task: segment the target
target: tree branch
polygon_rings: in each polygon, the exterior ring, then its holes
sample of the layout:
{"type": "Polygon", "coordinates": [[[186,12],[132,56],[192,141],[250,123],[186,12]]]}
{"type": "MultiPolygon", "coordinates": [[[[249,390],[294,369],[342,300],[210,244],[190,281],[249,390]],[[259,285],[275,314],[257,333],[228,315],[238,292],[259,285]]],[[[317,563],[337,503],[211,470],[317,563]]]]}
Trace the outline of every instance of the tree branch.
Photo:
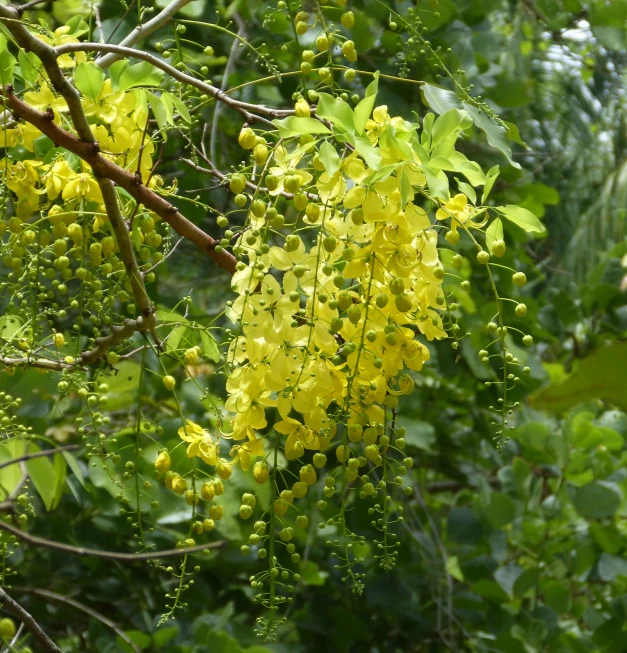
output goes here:
{"type": "MultiPolygon", "coordinates": [[[[10,32],[19,46],[28,52],[33,52],[41,61],[48,75],[53,87],[66,101],[73,124],[80,139],[87,144],[94,144],[95,140],[81,103],[80,93],[66,78],[57,61],[58,55],[53,47],[49,46],[30,32],[20,20],[21,14],[16,8],[0,6],[0,20],[10,32]]],[[[155,322],[152,306],[144,286],[143,278],[139,271],[128,232],[120,211],[112,181],[103,174],[97,180],[102,194],[107,213],[117,240],[121,256],[130,279],[134,296],[141,315],[146,319],[142,328],[154,331],[155,322]]]]}
{"type": "MultiPolygon", "coordinates": [[[[179,10],[194,0],[174,0],[162,10],[162,11],[147,22],[141,25],[137,25],[119,44],[121,46],[132,47],[145,37],[157,30],[171,21],[174,14],[179,10]]],[[[115,62],[122,58],[123,55],[118,55],[110,51],[111,53],[98,58],[96,62],[102,69],[106,69],[115,62]]]]}
{"type": "Polygon", "coordinates": [[[177,557],[210,549],[223,547],[224,542],[220,541],[170,550],[141,553],[129,553],[104,551],[65,544],[33,536],[0,520],[0,530],[4,530],[33,546],[52,549],[87,557],[94,557],[112,560],[131,562],[145,561],[162,558],[177,557]]]}
{"type": "Polygon", "coordinates": [[[68,363],[64,361],[28,356],[16,358],[6,357],[0,357],[0,363],[9,366],[26,366],[55,371],[61,371],[75,368],[90,364],[105,356],[110,348],[119,344],[125,339],[130,337],[136,332],[145,329],[143,317],[139,316],[136,320],[127,318],[122,325],[116,325],[112,327],[111,334],[96,339],[96,346],[80,355],[74,363],[68,363]]]}
{"type": "Polygon", "coordinates": [[[43,113],[34,109],[16,97],[10,87],[6,87],[0,94],[6,98],[7,105],[17,117],[28,122],[36,127],[56,144],[75,154],[90,165],[96,175],[114,182],[123,188],[138,202],[164,219],[179,234],[192,242],[211,257],[218,265],[232,274],[235,270],[236,260],[233,255],[224,250],[216,252],[218,242],[186,218],[172,205],[165,199],[143,185],[135,175],[107,159],[99,153],[98,144],[86,142],[64,130],[54,122],[50,111],[43,113]]]}
{"type": "Polygon", "coordinates": [[[15,464],[35,458],[50,456],[67,451],[71,451],[79,449],[81,445],[75,444],[52,449],[49,449],[22,455],[22,456],[0,464],[0,469],[15,464]]]}
{"type": "Polygon", "coordinates": [[[63,653],[61,649],[51,640],[31,615],[8,595],[4,589],[0,588],[0,604],[9,612],[22,621],[46,653],[63,653]]]}
{"type": "Polygon", "coordinates": [[[104,624],[116,633],[136,653],[140,653],[139,647],[129,638],[127,634],[112,621],[105,616],[93,609],[69,597],[46,590],[42,589],[25,587],[14,587],[13,591],[25,593],[35,596],[66,604],[90,616],[104,624]]]}
{"type": "Polygon", "coordinates": [[[135,49],[111,44],[104,44],[92,42],[85,42],[81,43],[69,43],[53,48],[58,56],[78,51],[87,52],[94,52],[98,51],[116,53],[123,57],[134,57],[148,62],[166,73],[176,80],[193,87],[238,111],[243,115],[247,122],[263,122],[272,125],[267,119],[256,114],[260,113],[271,118],[279,118],[294,115],[294,110],[280,109],[274,109],[233,99],[222,90],[205,82],[180,71],[152,54],[135,49]]]}

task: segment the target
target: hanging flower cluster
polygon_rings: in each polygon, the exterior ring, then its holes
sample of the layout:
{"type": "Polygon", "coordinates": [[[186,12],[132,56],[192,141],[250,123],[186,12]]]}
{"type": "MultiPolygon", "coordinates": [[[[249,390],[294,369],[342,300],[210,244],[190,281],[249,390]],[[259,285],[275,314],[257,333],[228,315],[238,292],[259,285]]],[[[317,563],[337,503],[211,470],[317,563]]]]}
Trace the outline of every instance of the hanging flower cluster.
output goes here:
{"type": "MultiPolygon", "coordinates": [[[[216,223],[225,230],[214,253],[230,250],[237,261],[225,313],[235,328],[227,333],[225,414],[215,408],[216,428],[187,419],[176,399],[181,425],[177,432],[188,459],[198,459],[200,469],[177,470],[166,448],[154,460],[159,480],[193,507],[189,535],[180,545],[195,545],[193,536],[213,530],[226,513],[220,499],[236,465],[252,475],[250,491],[243,494],[238,516],[245,521],[259,513],[243,553],[253,550],[268,565],[249,579],[268,615],[258,621],[260,636],[271,638],[281,620],[276,614],[300,578],[297,568],[288,569],[279,550],[282,546],[292,565],[299,564],[293,529],[308,527],[310,517],[297,505],[324,474],[324,484],[317,506],[320,530],[330,526],[336,535],[329,543],[343,578],[360,594],[364,576],[356,550],[365,538],[353,532],[347,515],[357,497],[365,501],[377,537],[375,559],[384,571],[395,566],[398,542],[392,526],[403,519],[401,496],[412,492],[405,477],[414,460],[405,455],[405,431],[397,422],[398,397],[412,393],[416,376],[430,359],[430,343],[449,337],[457,349],[459,332],[445,279],[464,263],[460,254],[441,256],[443,244],[457,245],[463,232],[474,243],[494,289],[497,312],[486,328],[495,338],[479,354],[482,361],[499,356],[503,372],[499,435],[505,431],[509,392],[517,382],[518,361],[508,350],[507,331],[490,266],[491,257],[504,255],[503,220],[511,220],[528,231],[540,231],[536,217],[518,207],[489,207],[485,205],[499,168],[487,172],[456,149],[456,141],[473,123],[468,112],[454,107],[437,118],[430,112],[416,124],[389,114],[386,106],[376,106],[378,73],[361,100],[314,91],[296,94],[293,115],[274,121],[269,130],[243,126],[237,141],[248,154],[246,163],[226,178],[213,168],[233,194],[235,225],[222,213],[216,223]],[[270,502],[266,511],[253,488],[270,485],[270,502]],[[199,474],[210,477],[199,488],[199,474]]],[[[121,461],[104,447],[108,386],[96,376],[88,381],[73,367],[77,358],[60,354],[68,342],[54,324],[70,324],[77,355],[88,354],[107,374],[125,358],[142,351],[135,431],[142,431],[141,390],[145,372],[157,373],[166,391],[176,393],[177,379],[165,367],[172,359],[193,381],[201,352],[218,363],[221,354],[208,330],[181,316],[165,315],[166,338],[152,333],[137,350],[129,352],[129,337],[144,329],[133,319],[138,295],[148,304],[142,315],[154,317],[142,282],[154,280],[153,265],[163,259],[164,224],[119,187],[113,191],[126,227],[121,239],[108,218],[102,183],[83,160],[55,146],[29,123],[17,122],[0,131],[3,214],[0,224],[2,264],[9,270],[0,286],[12,294],[1,323],[5,366],[36,364],[65,374],[57,385],[61,397],[75,392],[87,411],[76,419],[78,436],[92,439],[90,455],[121,461]],[[80,342],[85,320],[90,320],[88,342],[94,357],[80,342]],[[110,331],[109,342],[101,347],[101,325],[110,331]],[[146,364],[148,350],[164,375],[146,364]]],[[[59,67],[71,70],[84,113],[103,156],[135,175],[136,182],[163,195],[174,194],[152,170],[159,132],[173,126],[175,112],[187,120],[191,114],[179,94],[146,89],[160,85],[163,76],[144,63],[116,62],[108,75],[79,52],[59,57],[59,67]],[[151,111],[159,129],[151,131],[151,111]]],[[[34,69],[23,97],[30,107],[49,112],[57,124],[72,131],[68,99],[56,94],[45,75],[34,69]]],[[[349,63],[357,60],[353,42],[334,35],[349,63]]],[[[77,42],[66,29],[44,37],[54,44],[77,42]]],[[[332,60],[331,41],[327,35],[316,38],[317,51],[332,60]]],[[[143,541],[139,484],[135,484],[138,540],[143,541]]],[[[177,608],[186,568],[183,561],[171,613],[177,608]]],[[[296,15],[297,33],[308,31],[308,13],[296,15]]],[[[314,52],[303,51],[303,74],[310,74],[314,52]]],[[[134,474],[135,462],[127,461],[119,488],[134,474]]],[[[321,89],[333,78],[331,68],[320,68],[321,89]]],[[[345,11],[340,22],[349,30],[355,17],[345,11]]],[[[513,285],[524,286],[524,273],[514,272],[513,285]]],[[[527,306],[514,301],[518,318],[525,315],[527,306]]]]}

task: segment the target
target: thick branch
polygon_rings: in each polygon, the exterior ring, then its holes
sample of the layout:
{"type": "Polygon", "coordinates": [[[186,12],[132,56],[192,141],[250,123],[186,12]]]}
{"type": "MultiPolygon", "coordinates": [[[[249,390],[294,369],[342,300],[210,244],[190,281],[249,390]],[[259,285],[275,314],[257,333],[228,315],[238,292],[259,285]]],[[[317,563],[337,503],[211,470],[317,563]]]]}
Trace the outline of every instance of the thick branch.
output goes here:
{"type": "Polygon", "coordinates": [[[263,121],[269,124],[267,120],[256,114],[262,114],[271,118],[279,118],[294,114],[294,110],[273,109],[264,106],[240,101],[232,98],[219,88],[202,81],[178,70],[152,54],[135,49],[116,45],[90,42],[70,43],[55,47],[56,56],[79,51],[88,52],[99,51],[116,53],[122,57],[134,57],[148,62],[165,72],[176,80],[193,87],[238,111],[243,115],[247,122],[263,121]]]}
{"type": "Polygon", "coordinates": [[[14,591],[30,594],[45,599],[66,604],[92,617],[108,627],[116,633],[135,653],[140,653],[140,649],[137,646],[128,636],[128,635],[112,621],[105,616],[89,607],[69,597],[46,590],[36,588],[22,587],[14,587],[14,591]]]}
{"type": "Polygon", "coordinates": [[[220,541],[176,549],[142,553],[129,553],[104,551],[75,546],[44,539],[29,534],[0,520],[0,530],[4,530],[33,546],[51,549],[86,557],[94,557],[112,560],[131,562],[145,561],[149,560],[172,557],[179,557],[187,554],[199,552],[208,549],[221,548],[224,543],[220,541]]]}
{"type": "Polygon", "coordinates": [[[63,653],[61,649],[53,642],[29,613],[16,602],[0,587],[0,604],[9,612],[22,621],[46,653],[63,653]]]}
{"type": "MultiPolygon", "coordinates": [[[[78,135],[84,142],[94,144],[95,140],[81,103],[81,95],[65,76],[57,61],[58,55],[54,48],[48,45],[31,33],[20,20],[20,11],[13,7],[0,6],[0,20],[11,33],[19,46],[28,52],[33,52],[41,61],[49,77],[53,87],[66,101],[72,121],[78,135]]],[[[112,182],[103,174],[97,181],[103,196],[105,207],[117,240],[121,256],[131,280],[131,284],[137,305],[146,322],[144,327],[153,330],[155,324],[152,307],[144,286],[143,279],[139,271],[128,232],[122,218],[112,182]]]]}
{"type": "Polygon", "coordinates": [[[51,112],[43,113],[34,109],[16,97],[8,86],[3,92],[7,105],[17,117],[28,122],[36,127],[56,144],[75,154],[91,166],[97,176],[111,180],[123,188],[139,203],[160,216],[179,234],[192,242],[205,252],[221,267],[231,273],[235,271],[236,260],[230,253],[224,250],[216,252],[217,243],[214,239],[188,220],[169,202],[142,184],[134,174],[115,164],[100,154],[97,143],[87,143],[61,128],[53,121],[51,112]]]}
{"type": "Polygon", "coordinates": [[[51,456],[67,451],[71,451],[79,449],[79,445],[75,444],[73,445],[69,445],[62,447],[44,450],[23,455],[19,457],[0,464],[0,469],[15,464],[35,458],[51,456]]]}
{"type": "MultiPolygon", "coordinates": [[[[180,9],[184,7],[194,0],[174,0],[161,11],[161,12],[145,23],[137,26],[120,42],[120,46],[132,47],[145,37],[157,30],[172,20],[173,15],[180,9]]],[[[102,69],[106,69],[115,62],[122,58],[123,55],[115,54],[111,50],[109,54],[98,58],[96,62],[102,69]]]]}

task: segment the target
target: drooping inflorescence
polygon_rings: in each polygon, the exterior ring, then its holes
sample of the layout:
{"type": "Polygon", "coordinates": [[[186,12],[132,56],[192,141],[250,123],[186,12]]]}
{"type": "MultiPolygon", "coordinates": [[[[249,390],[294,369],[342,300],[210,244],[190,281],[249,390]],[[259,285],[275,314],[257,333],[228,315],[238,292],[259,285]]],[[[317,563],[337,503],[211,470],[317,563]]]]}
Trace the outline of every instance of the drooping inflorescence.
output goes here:
{"type": "MultiPolygon", "coordinates": [[[[463,256],[450,250],[463,239],[477,249],[477,262],[484,267],[497,314],[486,326],[493,339],[478,355],[486,364],[495,356],[502,377],[486,385],[500,385],[497,437],[503,443],[519,367],[527,372],[512,353],[504,302],[515,302],[515,316],[524,317],[527,307],[498,293],[493,259],[505,254],[503,219],[531,232],[543,230],[535,215],[520,207],[487,205],[499,167],[486,173],[456,147],[474,121],[469,111],[457,107],[410,122],[376,103],[381,79],[377,72],[361,97],[338,86],[356,81],[355,69],[336,63],[339,53],[350,65],[358,60],[354,42],[341,32],[352,29],[355,14],[344,10],[337,28],[325,23],[321,6],[311,15],[279,2],[278,11],[289,10],[296,37],[317,27],[316,50],[302,49],[299,75],[315,75],[315,88],[298,87],[293,108],[273,110],[234,100],[206,81],[206,65],[193,78],[183,57],[173,66],[121,59],[104,70],[79,46],[83,27],[76,21],[48,34],[31,28],[26,37],[64,51],[20,67],[20,92],[5,88],[3,99],[16,118],[1,131],[2,218],[0,222],[3,302],[0,359],[6,373],[31,366],[57,376],[58,399],[75,410],[71,431],[84,443],[87,456],[107,472],[141,551],[150,550],[152,484],[137,472],[148,445],[159,481],[189,504],[192,516],[182,549],[220,527],[226,512],[221,499],[237,465],[250,485],[242,496],[237,517],[255,524],[240,552],[254,552],[262,563],[249,580],[267,614],[258,621],[260,637],[272,638],[281,622],[279,612],[300,580],[301,553],[294,542],[296,529],[318,528],[326,538],[339,575],[358,593],[363,592],[365,535],[352,529],[351,514],[362,500],[371,519],[375,561],[386,572],[396,565],[399,541],[395,528],[403,519],[403,496],[413,492],[406,473],[415,463],[405,452],[405,430],[398,422],[399,398],[411,394],[436,342],[449,337],[457,350],[463,337],[455,299],[470,287],[463,256]],[[199,322],[189,316],[190,296],[172,308],[156,310],[145,284],[154,282],[161,263],[176,249],[171,228],[201,247],[232,274],[232,295],[223,312],[231,324],[199,322]],[[182,139],[189,151],[185,163],[212,176],[231,193],[234,209],[224,212],[192,200],[216,212],[223,237],[214,239],[189,221],[170,202],[184,203],[174,182],[167,187],[157,169],[168,132],[182,139]],[[227,103],[247,119],[237,137],[246,161],[231,172],[221,172],[196,143],[197,116],[211,99],[227,103]],[[108,409],[109,382],[119,374],[133,380],[136,406],[128,415],[108,409]],[[224,405],[212,398],[196,369],[204,358],[219,363],[226,379],[224,405]],[[182,377],[197,387],[206,409],[202,424],[184,414],[177,392],[182,377]],[[177,469],[176,454],[160,443],[163,416],[176,417],[186,460],[177,469]],[[147,378],[157,377],[173,399],[164,406],[149,405],[145,398],[147,378]],[[111,422],[133,433],[132,457],[121,460],[111,422]],[[71,91],[49,83],[55,74],[74,80],[71,91]],[[314,513],[305,514],[306,496],[317,495],[314,513]],[[221,353],[214,335],[225,329],[221,353]],[[164,71],[177,83],[164,82],[164,71]]],[[[176,578],[166,618],[182,605],[181,592],[191,584],[188,555],[178,568],[163,567],[176,578]]],[[[6,434],[23,433],[9,411],[17,400],[1,395],[0,418],[6,434]]],[[[170,59],[187,27],[178,24],[172,49],[156,48],[170,59]]],[[[281,73],[262,50],[253,50],[273,76],[281,73]]],[[[525,284],[524,273],[512,271],[514,286],[525,284]]],[[[83,49],[94,53],[104,46],[94,43],[83,49]]]]}

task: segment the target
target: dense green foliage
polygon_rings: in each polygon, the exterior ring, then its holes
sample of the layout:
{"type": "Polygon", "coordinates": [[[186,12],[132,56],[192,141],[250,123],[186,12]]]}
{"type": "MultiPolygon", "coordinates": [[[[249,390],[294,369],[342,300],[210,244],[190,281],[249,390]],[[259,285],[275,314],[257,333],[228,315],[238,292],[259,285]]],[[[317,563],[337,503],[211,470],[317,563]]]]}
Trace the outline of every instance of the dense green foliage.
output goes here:
{"type": "MultiPolygon", "coordinates": [[[[336,24],[348,9],[356,18],[350,34],[358,54],[354,81],[337,75],[353,108],[379,70],[377,105],[386,104],[390,115],[422,122],[430,110],[439,116],[456,107],[471,114],[455,147],[485,171],[500,167],[488,204],[526,208],[546,224],[546,233],[530,235],[511,221],[503,220],[507,250],[498,263],[526,273],[527,286],[515,288],[510,269],[492,268],[499,295],[526,303],[526,316],[513,316],[509,325],[533,336],[534,346],[526,349],[511,332],[503,341],[530,373],[523,376],[505,439],[499,436],[492,408],[502,395],[495,368],[478,355],[490,339],[486,327],[498,310],[490,281],[470,239],[462,239],[456,250],[465,260],[447,289],[458,306],[460,347],[451,348],[451,338],[427,343],[431,358],[413,378],[414,392],[402,398],[395,420],[405,430],[406,454],[415,460],[402,482],[414,492],[404,499],[396,567],[386,574],[376,559],[368,504],[356,501],[345,523],[367,541],[354,545],[364,574],[364,593],[352,593],[326,544],[340,532],[336,524],[318,528],[334,515],[319,480],[298,503],[310,524],[295,531],[299,575],[274,642],[260,642],[253,629],[262,611],[248,580],[263,569],[263,561],[243,554],[254,524],[238,517],[242,494],[250,490],[251,472],[234,467],[221,499],[225,514],[208,539],[225,543],[207,554],[186,555],[188,576],[178,581],[179,558],[131,561],[101,559],[38,545],[0,530],[0,586],[28,610],[63,651],[145,651],[239,653],[497,651],[503,653],[626,652],[627,590],[627,342],[627,101],[624,88],[627,58],[627,0],[532,0],[420,0],[416,3],[350,0],[348,5],[319,2],[303,8],[336,24]]],[[[88,373],[107,385],[106,438],[86,443],[76,419],[82,399],[68,374],[70,392],[59,391],[59,376],[26,366],[2,365],[0,407],[0,520],[41,539],[102,551],[133,552],[145,536],[156,551],[173,549],[190,535],[195,509],[165,487],[154,461],[165,448],[180,475],[193,468],[179,437],[180,416],[215,429],[228,392],[222,362],[231,324],[222,313],[234,297],[228,274],[191,243],[163,230],[166,258],[148,292],[162,324],[173,324],[164,357],[115,361],[88,373]],[[175,369],[176,356],[197,346],[202,355],[174,398],[160,376],[175,369]],[[75,450],[6,465],[39,448],[79,445],[75,450]],[[141,487],[141,501],[120,502],[120,489],[141,487]]],[[[317,30],[295,37],[293,17],[302,9],[298,3],[192,1],[177,12],[175,19],[135,45],[175,66],[182,60],[207,68],[212,83],[244,102],[291,109],[302,88],[313,89],[319,79],[300,72],[302,50],[313,46],[317,30]]],[[[225,233],[219,217],[233,210],[233,194],[207,164],[228,175],[248,156],[237,142],[244,118],[230,107],[184,89],[164,75],[153,84],[176,97],[166,113],[151,101],[152,125],[168,135],[151,154],[164,188],[173,187],[184,216],[218,239],[225,233]],[[206,149],[204,162],[192,148],[201,138],[206,149]]],[[[117,42],[156,13],[140,2],[101,2],[97,13],[87,0],[59,0],[37,5],[24,16],[54,29],[67,24],[81,40],[117,42]]],[[[0,74],[15,66],[15,87],[28,67],[3,23],[8,43],[0,53],[0,74]]],[[[3,285],[0,356],[13,337],[9,285],[3,285]]],[[[24,628],[9,651],[37,650],[38,643],[24,628]]],[[[452,254],[441,237],[440,258],[449,273],[452,254]]],[[[135,332],[125,351],[143,347],[143,335],[135,332]]],[[[272,502],[269,490],[256,492],[263,510],[272,502]]],[[[72,324],[59,320],[54,327],[71,334],[72,324]]]]}

